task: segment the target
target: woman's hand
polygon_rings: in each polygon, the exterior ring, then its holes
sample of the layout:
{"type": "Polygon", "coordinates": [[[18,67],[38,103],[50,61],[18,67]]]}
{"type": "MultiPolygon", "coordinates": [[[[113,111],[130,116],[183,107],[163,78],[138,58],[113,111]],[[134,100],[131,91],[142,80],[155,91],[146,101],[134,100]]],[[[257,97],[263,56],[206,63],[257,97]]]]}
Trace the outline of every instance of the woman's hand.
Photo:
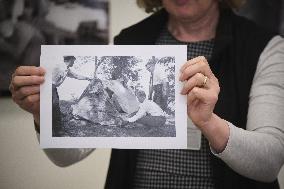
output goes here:
{"type": "Polygon", "coordinates": [[[181,69],[180,81],[186,82],[180,94],[187,95],[187,103],[188,115],[191,119],[194,124],[199,128],[209,141],[212,147],[218,152],[223,151],[227,143],[229,136],[229,129],[226,121],[222,119],[213,113],[214,108],[217,101],[220,90],[218,79],[214,75],[211,70],[205,57],[201,56],[202,57],[197,57],[190,60],[183,65],[181,69]]]}
{"type": "Polygon", "coordinates": [[[21,108],[33,114],[36,124],[39,125],[40,111],[40,86],[44,81],[44,77],[45,71],[44,69],[40,67],[30,66],[21,66],[17,68],[12,76],[12,79],[9,88],[12,94],[12,98],[14,102],[18,104],[21,108]]]}
{"type": "Polygon", "coordinates": [[[188,103],[188,115],[196,126],[201,127],[205,125],[212,118],[215,105],[218,99],[218,95],[220,91],[219,84],[217,79],[212,72],[205,57],[201,56],[202,57],[197,57],[190,60],[183,65],[181,69],[180,81],[185,81],[184,86],[181,92],[182,95],[187,95],[188,103]]]}

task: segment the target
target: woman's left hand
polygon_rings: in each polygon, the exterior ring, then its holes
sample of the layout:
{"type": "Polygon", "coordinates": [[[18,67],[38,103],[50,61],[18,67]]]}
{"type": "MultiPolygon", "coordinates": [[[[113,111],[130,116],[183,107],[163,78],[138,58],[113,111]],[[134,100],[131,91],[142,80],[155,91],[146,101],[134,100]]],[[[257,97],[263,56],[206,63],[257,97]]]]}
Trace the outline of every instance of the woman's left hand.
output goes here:
{"type": "Polygon", "coordinates": [[[215,105],[217,101],[220,90],[218,79],[213,74],[205,57],[201,56],[192,59],[188,61],[182,66],[181,70],[181,74],[179,79],[184,82],[184,86],[180,94],[187,95],[187,103],[188,115],[191,119],[195,125],[201,129],[209,123],[214,116],[213,112],[215,105]]]}

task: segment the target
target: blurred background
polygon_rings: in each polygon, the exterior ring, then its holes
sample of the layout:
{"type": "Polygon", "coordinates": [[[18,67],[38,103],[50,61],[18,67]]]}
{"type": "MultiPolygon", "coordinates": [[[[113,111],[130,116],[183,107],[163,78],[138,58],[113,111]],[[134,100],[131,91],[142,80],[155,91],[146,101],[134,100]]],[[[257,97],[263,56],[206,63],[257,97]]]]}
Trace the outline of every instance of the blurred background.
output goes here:
{"type": "MultiPolygon", "coordinates": [[[[21,0],[0,0],[0,121],[0,189],[22,189],[43,188],[47,189],[62,188],[67,188],[72,189],[83,188],[102,189],[104,185],[109,161],[110,153],[110,149],[98,149],[92,154],[84,160],[72,166],[65,168],[60,168],[51,163],[39,147],[35,132],[33,126],[32,116],[22,110],[13,103],[9,96],[8,87],[11,74],[16,67],[20,65],[39,65],[40,44],[105,44],[112,43],[113,37],[119,33],[121,29],[131,25],[144,18],[148,15],[136,6],[136,0],[21,0]]],[[[284,34],[284,5],[283,0],[247,0],[247,2],[238,13],[254,20],[262,26],[284,34]]],[[[284,189],[284,170],[283,167],[279,177],[281,188],[284,189]]]]}
{"type": "Polygon", "coordinates": [[[56,45],[67,44],[109,44],[109,11],[108,0],[0,0],[0,57],[1,61],[0,68],[0,90],[3,95],[7,95],[8,91],[9,81],[13,70],[20,65],[39,65],[40,49],[40,45],[44,44],[48,45],[52,44],[56,45]]]}

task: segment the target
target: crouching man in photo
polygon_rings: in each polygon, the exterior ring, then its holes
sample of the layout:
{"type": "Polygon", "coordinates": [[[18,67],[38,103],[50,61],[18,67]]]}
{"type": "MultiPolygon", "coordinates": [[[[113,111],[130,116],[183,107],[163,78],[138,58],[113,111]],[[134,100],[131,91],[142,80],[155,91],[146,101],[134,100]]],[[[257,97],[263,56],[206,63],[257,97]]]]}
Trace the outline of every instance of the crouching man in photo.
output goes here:
{"type": "Polygon", "coordinates": [[[165,124],[166,120],[165,113],[154,101],[146,99],[146,95],[144,91],[139,91],[137,95],[138,101],[140,102],[139,109],[133,116],[125,120],[131,123],[134,122],[135,122],[146,125],[153,126],[162,126],[165,124]]]}

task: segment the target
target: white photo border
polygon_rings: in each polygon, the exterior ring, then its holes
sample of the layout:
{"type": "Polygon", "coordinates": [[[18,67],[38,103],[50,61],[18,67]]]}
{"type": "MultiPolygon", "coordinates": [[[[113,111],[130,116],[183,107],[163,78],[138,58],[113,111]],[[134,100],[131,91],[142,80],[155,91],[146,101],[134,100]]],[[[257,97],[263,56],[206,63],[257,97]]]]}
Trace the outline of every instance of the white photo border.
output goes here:
{"type": "Polygon", "coordinates": [[[41,45],[41,65],[46,71],[44,84],[40,88],[40,116],[40,144],[41,148],[107,148],[130,149],[187,149],[187,116],[186,97],[180,94],[183,84],[179,80],[180,67],[187,61],[187,45],[41,45]],[[55,64],[54,61],[62,59],[63,55],[82,56],[131,56],[150,57],[154,56],[158,57],[169,56],[175,57],[175,121],[176,137],[52,137],[52,72],[55,64]]]}

